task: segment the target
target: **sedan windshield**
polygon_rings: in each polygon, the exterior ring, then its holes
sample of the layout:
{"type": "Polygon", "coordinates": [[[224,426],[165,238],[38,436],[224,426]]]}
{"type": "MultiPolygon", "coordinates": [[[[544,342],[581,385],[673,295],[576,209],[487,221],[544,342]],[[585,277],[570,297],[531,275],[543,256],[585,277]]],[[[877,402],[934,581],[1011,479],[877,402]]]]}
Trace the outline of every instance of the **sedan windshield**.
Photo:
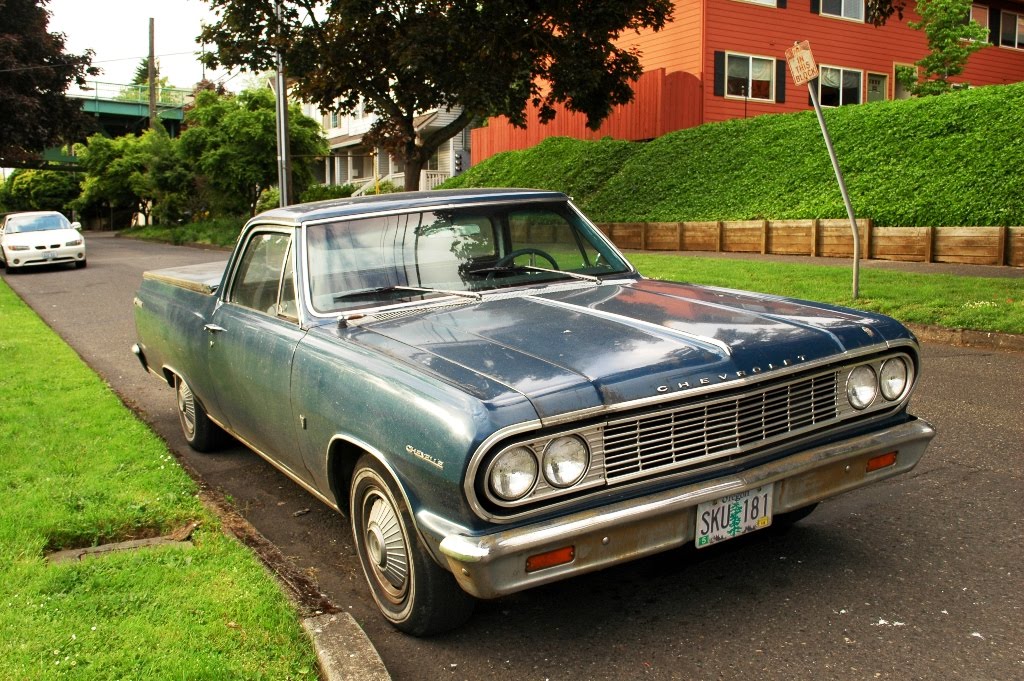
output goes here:
{"type": "Polygon", "coordinates": [[[409,299],[457,295],[518,286],[574,281],[600,285],[602,276],[632,271],[630,267],[578,213],[564,202],[544,202],[465,207],[363,218],[309,226],[305,230],[310,292],[314,311],[326,313],[405,302],[409,299]]]}
{"type": "Polygon", "coordinates": [[[68,229],[70,226],[67,220],[63,215],[57,214],[48,214],[44,215],[24,216],[13,216],[8,218],[4,230],[6,234],[34,232],[68,229]]]}

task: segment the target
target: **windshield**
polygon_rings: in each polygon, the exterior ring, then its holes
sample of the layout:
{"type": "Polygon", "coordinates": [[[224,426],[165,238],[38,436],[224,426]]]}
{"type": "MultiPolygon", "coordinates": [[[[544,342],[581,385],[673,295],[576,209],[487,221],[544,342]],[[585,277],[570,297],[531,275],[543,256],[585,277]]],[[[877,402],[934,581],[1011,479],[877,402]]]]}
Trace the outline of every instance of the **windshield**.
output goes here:
{"type": "Polygon", "coordinates": [[[55,213],[53,214],[26,216],[12,216],[8,218],[4,229],[6,234],[34,232],[66,229],[71,228],[66,218],[60,214],[55,213]]]}
{"type": "Polygon", "coordinates": [[[312,306],[317,313],[330,313],[421,298],[578,279],[597,285],[603,275],[625,273],[631,269],[579,214],[562,201],[480,206],[362,218],[306,227],[306,255],[312,306]]]}

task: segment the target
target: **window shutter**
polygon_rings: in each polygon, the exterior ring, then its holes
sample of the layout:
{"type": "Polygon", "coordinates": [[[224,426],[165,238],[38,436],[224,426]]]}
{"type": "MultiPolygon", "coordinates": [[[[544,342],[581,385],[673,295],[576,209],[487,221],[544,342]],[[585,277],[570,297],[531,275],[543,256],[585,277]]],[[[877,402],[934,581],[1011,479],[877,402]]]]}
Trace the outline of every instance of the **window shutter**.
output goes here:
{"type": "Polygon", "coordinates": [[[816,14],[820,14],[820,0],[811,0],[810,5],[810,12],[816,14]]]}
{"type": "Polygon", "coordinates": [[[785,9],[787,6],[787,0],[777,0],[777,8],[781,9],[785,9]]]}
{"type": "Polygon", "coordinates": [[[785,60],[776,60],[775,64],[776,68],[775,99],[776,103],[785,103],[786,89],[787,63],[785,60]]]}
{"type": "Polygon", "coordinates": [[[714,56],[714,88],[713,92],[714,96],[724,97],[725,93],[725,78],[726,74],[725,59],[725,51],[715,51],[714,56]]]}
{"type": "Polygon", "coordinates": [[[989,43],[995,45],[999,45],[1001,34],[1001,11],[997,8],[989,7],[989,43]]]}

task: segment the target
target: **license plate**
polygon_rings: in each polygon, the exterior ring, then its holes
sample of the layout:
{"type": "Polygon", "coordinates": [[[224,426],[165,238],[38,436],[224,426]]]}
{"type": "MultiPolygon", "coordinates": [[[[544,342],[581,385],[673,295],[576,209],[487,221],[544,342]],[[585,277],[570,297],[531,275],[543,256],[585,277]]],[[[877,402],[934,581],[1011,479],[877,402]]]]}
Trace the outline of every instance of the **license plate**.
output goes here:
{"type": "Polygon", "coordinates": [[[773,487],[771,483],[758,488],[738,493],[700,504],[697,509],[695,540],[696,548],[702,548],[758,530],[771,526],[773,487]]]}
{"type": "Polygon", "coordinates": [[[43,259],[46,260],[53,260],[55,257],[55,253],[52,251],[47,251],[43,253],[43,259]]]}

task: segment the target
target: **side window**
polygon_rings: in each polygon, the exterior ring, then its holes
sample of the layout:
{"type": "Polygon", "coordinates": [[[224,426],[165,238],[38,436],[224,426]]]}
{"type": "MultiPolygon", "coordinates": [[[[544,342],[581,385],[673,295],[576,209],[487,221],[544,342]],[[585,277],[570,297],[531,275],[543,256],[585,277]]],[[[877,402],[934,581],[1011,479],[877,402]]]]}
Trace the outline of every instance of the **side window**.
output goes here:
{"type": "Polygon", "coordinates": [[[277,314],[278,295],[291,239],[287,235],[272,233],[260,233],[251,237],[237,269],[230,292],[230,301],[238,305],[263,312],[277,314]]]}

